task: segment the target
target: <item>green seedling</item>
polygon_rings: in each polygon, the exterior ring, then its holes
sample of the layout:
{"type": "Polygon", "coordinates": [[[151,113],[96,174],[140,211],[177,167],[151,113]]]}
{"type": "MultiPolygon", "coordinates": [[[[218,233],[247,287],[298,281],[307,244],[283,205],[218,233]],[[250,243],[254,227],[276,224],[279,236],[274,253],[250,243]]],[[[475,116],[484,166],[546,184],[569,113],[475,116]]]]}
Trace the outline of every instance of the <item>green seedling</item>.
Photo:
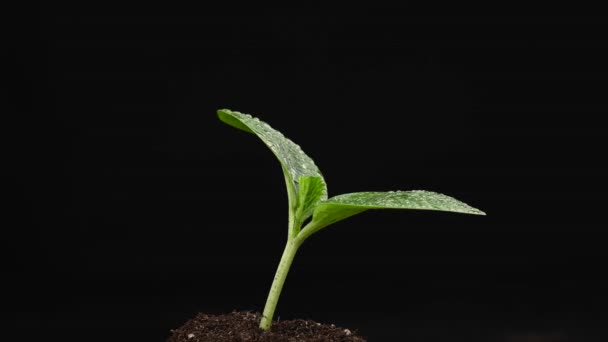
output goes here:
{"type": "Polygon", "coordinates": [[[297,250],[307,238],[329,225],[370,209],[405,209],[441,211],[481,215],[485,213],[453,198],[439,193],[418,190],[412,191],[360,192],[344,194],[328,198],[326,183],[320,171],[311,158],[306,155],[299,146],[264,122],[249,115],[225,109],[217,111],[220,120],[234,127],[256,135],[270,148],[281,164],[287,188],[288,200],[288,233],[287,242],[267,298],[260,325],[261,329],[266,330],[270,328],[276,307],[287,275],[297,250]]]}

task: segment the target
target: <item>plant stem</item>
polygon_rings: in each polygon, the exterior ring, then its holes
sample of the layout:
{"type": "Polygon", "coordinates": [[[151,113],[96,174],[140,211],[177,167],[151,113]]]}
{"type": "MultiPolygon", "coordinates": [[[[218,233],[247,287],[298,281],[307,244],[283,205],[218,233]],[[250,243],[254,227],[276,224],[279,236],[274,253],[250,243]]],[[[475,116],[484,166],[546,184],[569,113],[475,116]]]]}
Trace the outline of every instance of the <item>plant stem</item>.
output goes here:
{"type": "Polygon", "coordinates": [[[266,302],[260,324],[260,328],[263,330],[267,330],[270,328],[276,307],[287,275],[296,253],[301,244],[302,240],[295,238],[288,240],[279,264],[266,302]]]}

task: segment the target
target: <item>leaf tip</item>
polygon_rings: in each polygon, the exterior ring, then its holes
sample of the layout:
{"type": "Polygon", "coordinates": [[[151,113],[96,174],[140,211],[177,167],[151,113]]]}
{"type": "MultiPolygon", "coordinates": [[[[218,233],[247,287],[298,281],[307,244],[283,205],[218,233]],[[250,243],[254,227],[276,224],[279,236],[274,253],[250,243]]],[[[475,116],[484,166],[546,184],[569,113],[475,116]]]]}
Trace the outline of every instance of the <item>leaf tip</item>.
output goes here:
{"type": "Polygon", "coordinates": [[[473,214],[483,216],[487,216],[486,212],[482,211],[478,209],[475,210],[477,211],[473,214]]]}
{"type": "Polygon", "coordinates": [[[486,212],[471,206],[465,204],[467,208],[463,213],[475,215],[482,216],[487,216],[486,212]]]}
{"type": "Polygon", "coordinates": [[[216,113],[219,119],[223,122],[229,125],[247,132],[253,133],[251,129],[245,124],[239,116],[241,113],[227,109],[218,109],[216,113]]]}

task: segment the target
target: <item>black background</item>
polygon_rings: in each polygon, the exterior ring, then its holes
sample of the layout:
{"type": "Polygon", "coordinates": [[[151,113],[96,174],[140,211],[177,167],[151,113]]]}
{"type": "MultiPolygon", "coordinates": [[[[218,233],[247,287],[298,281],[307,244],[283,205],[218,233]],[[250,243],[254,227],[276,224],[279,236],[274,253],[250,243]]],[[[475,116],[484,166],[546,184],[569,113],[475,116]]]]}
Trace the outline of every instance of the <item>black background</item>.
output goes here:
{"type": "Polygon", "coordinates": [[[406,8],[386,7],[349,9],[226,6],[218,11],[168,4],[112,7],[55,4],[29,8],[11,32],[8,96],[7,184],[15,187],[2,230],[8,253],[2,279],[7,288],[2,306],[3,317],[23,341],[38,338],[96,341],[164,341],[170,331],[199,312],[261,311],[286,237],[286,197],[280,165],[257,138],[220,123],[214,111],[223,107],[256,115],[301,145],[323,171],[332,195],[355,191],[425,189],[447,193],[487,212],[487,217],[425,212],[375,211],[350,218],[310,238],[297,255],[277,310],[281,319],[308,318],[356,329],[373,341],[485,341],[532,332],[562,335],[577,341],[602,339],[608,318],[602,225],[605,218],[605,125],[601,117],[607,113],[608,47],[604,17],[469,17],[413,16],[406,8]]]}

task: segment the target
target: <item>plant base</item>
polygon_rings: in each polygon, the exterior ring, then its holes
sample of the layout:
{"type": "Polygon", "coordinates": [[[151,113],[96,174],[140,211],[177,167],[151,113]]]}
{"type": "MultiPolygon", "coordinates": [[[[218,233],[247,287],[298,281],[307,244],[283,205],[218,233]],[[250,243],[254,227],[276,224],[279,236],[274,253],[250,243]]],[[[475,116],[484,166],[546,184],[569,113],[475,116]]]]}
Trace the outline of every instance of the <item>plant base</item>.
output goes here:
{"type": "Polygon", "coordinates": [[[308,320],[291,320],[275,322],[268,331],[262,331],[259,327],[261,315],[257,313],[235,311],[230,314],[217,316],[213,315],[199,314],[179,328],[172,331],[172,335],[166,342],[222,342],[226,341],[269,342],[278,341],[285,342],[289,341],[308,342],[365,342],[366,340],[353,331],[331,325],[326,325],[308,320]]]}

